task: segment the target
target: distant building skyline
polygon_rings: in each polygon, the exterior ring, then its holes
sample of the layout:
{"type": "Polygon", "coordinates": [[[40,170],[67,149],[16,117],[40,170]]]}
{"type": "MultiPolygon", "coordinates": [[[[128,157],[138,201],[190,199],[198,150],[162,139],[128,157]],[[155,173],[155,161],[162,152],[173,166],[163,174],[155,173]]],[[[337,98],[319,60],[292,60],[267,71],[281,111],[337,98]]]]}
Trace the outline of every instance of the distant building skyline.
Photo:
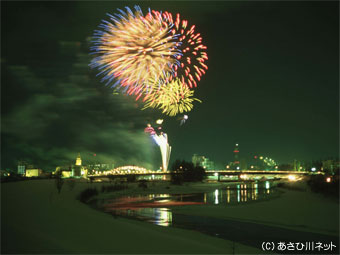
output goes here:
{"type": "Polygon", "coordinates": [[[198,154],[193,154],[192,158],[192,162],[194,165],[195,166],[200,166],[204,168],[206,170],[213,170],[215,169],[215,165],[213,161],[212,161],[208,158],[204,156],[196,155],[198,154]]]}
{"type": "MultiPolygon", "coordinates": [[[[234,160],[228,163],[223,168],[216,168],[214,161],[211,160],[205,156],[196,154],[193,154],[191,162],[196,166],[201,166],[206,170],[219,170],[223,169],[232,170],[280,170],[309,171],[324,171],[332,173],[336,169],[339,167],[339,158],[329,158],[324,160],[308,161],[295,160],[291,162],[280,164],[273,159],[262,155],[255,155],[248,158],[244,157],[240,157],[240,144],[236,143],[234,149],[228,153],[234,155],[234,160]]],[[[54,172],[62,172],[62,177],[80,177],[100,171],[105,171],[114,169],[115,167],[124,166],[124,164],[120,165],[116,165],[113,161],[105,162],[101,162],[95,158],[97,158],[96,152],[89,157],[84,165],[80,152],[73,154],[76,155],[74,163],[58,166],[57,165],[54,172]]],[[[31,177],[36,176],[40,176],[42,172],[47,173],[49,171],[44,171],[36,165],[32,164],[30,160],[18,160],[17,168],[15,172],[21,175],[31,177]]],[[[9,168],[6,172],[13,172],[9,168]]]]}

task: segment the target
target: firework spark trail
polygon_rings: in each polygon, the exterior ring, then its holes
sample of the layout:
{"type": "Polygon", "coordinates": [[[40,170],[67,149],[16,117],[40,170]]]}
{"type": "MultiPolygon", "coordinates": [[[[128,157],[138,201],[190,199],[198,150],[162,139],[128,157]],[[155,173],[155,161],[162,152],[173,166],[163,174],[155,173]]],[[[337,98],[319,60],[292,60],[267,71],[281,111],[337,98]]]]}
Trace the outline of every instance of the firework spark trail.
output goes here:
{"type": "Polygon", "coordinates": [[[165,173],[167,171],[170,157],[171,151],[171,147],[168,143],[168,137],[166,133],[162,132],[159,134],[157,134],[151,124],[148,124],[146,128],[144,130],[145,133],[149,133],[152,138],[155,142],[160,148],[161,155],[162,159],[162,169],[165,173]]]}
{"type": "Polygon", "coordinates": [[[167,135],[166,133],[162,133],[158,135],[156,134],[151,135],[151,136],[156,143],[157,143],[160,148],[161,155],[162,159],[162,169],[164,172],[167,171],[170,157],[171,151],[171,146],[169,146],[168,141],[167,135]]]}
{"type": "Polygon", "coordinates": [[[135,5],[135,14],[126,6],[127,12],[118,9],[121,14],[110,15],[110,22],[103,20],[99,27],[103,30],[96,30],[94,34],[94,45],[91,49],[92,53],[97,55],[91,62],[90,66],[99,70],[98,75],[103,75],[102,82],[106,82],[107,85],[116,80],[113,86],[120,84],[120,86],[126,87],[126,93],[130,95],[138,95],[137,99],[151,87],[150,80],[151,78],[155,81],[159,80],[164,74],[172,71],[171,67],[177,62],[177,57],[180,56],[176,43],[177,35],[170,32],[173,25],[169,20],[155,17],[156,13],[151,13],[151,10],[145,18],[140,8],[135,5]]]}

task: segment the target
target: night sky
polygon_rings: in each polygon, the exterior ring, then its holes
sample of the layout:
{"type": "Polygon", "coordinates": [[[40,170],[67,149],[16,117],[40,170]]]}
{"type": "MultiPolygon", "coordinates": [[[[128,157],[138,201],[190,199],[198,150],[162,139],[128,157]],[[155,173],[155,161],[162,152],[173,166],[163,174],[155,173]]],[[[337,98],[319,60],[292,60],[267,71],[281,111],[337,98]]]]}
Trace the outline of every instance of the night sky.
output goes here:
{"type": "Polygon", "coordinates": [[[55,170],[56,166],[74,162],[79,151],[85,163],[95,162],[112,162],[118,165],[134,164],[155,169],[160,165],[160,154],[158,149],[144,132],[146,124],[159,118],[164,118],[163,129],[167,132],[172,150],[171,161],[178,159],[190,160],[194,153],[207,156],[220,168],[224,168],[226,163],[233,160],[234,143],[240,144],[240,157],[248,159],[255,155],[268,156],[280,163],[291,163],[294,159],[305,161],[337,156],[339,152],[339,2],[210,2],[150,2],[146,3],[130,2],[41,2],[1,2],[1,168],[15,168],[18,160],[26,160],[45,170],[55,170]],[[183,18],[196,25],[196,31],[202,34],[203,42],[207,47],[209,69],[195,91],[195,96],[204,102],[195,104],[187,122],[181,126],[177,117],[166,117],[156,110],[141,111],[142,104],[125,95],[114,95],[111,89],[100,82],[95,70],[90,70],[89,39],[102,19],[107,19],[106,13],[115,13],[117,8],[124,8],[127,3],[131,8],[136,4],[140,5],[144,13],[150,8],[175,13],[179,12],[183,18]]]}

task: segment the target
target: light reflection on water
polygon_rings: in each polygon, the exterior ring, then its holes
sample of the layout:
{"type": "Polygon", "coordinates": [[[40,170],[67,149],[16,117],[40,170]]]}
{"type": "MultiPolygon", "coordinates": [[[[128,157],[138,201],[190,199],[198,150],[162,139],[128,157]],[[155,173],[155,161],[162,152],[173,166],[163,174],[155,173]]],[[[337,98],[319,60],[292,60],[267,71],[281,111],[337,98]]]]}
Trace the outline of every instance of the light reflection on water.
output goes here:
{"type": "Polygon", "coordinates": [[[169,226],[173,223],[171,207],[175,206],[211,204],[214,205],[234,205],[263,199],[276,192],[271,187],[271,183],[267,180],[266,182],[256,183],[246,183],[228,186],[224,189],[217,189],[213,192],[186,194],[161,194],[139,195],[122,197],[115,200],[106,201],[103,207],[106,212],[110,212],[113,214],[138,219],[162,226],[169,226]]]}
{"type": "Polygon", "coordinates": [[[219,193],[217,188],[214,193],[215,195],[215,204],[219,204],[219,200],[218,199],[219,193]]]}

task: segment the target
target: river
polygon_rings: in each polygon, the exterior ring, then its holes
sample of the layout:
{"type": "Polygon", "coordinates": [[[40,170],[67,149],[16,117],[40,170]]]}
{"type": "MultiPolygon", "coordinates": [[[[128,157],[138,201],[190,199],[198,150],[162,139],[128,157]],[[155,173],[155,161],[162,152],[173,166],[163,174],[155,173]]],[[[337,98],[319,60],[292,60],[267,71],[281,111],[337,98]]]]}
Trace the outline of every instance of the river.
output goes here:
{"type": "Polygon", "coordinates": [[[121,216],[145,221],[162,226],[170,226],[174,224],[172,215],[173,213],[171,208],[175,206],[196,205],[218,205],[227,206],[258,201],[265,199],[270,199],[277,196],[278,192],[270,181],[254,183],[256,182],[240,183],[236,184],[232,183],[223,189],[217,189],[212,192],[205,192],[185,194],[159,194],[137,195],[129,195],[101,202],[104,211],[111,213],[115,216],[121,216]]]}
{"type": "MultiPolygon", "coordinates": [[[[211,192],[205,192],[185,194],[163,194],[131,195],[123,196],[118,198],[101,201],[101,209],[115,217],[124,217],[147,222],[165,227],[172,227],[188,229],[200,232],[217,237],[255,247],[260,249],[263,241],[276,243],[285,242],[302,242],[307,243],[313,241],[317,241],[326,244],[332,243],[336,245],[336,252],[340,251],[338,250],[339,243],[338,238],[330,235],[300,231],[275,226],[271,226],[250,222],[246,222],[233,219],[224,219],[206,216],[188,215],[180,214],[173,211],[173,207],[180,206],[195,205],[199,211],[200,206],[210,205],[223,206],[235,206],[246,203],[254,203],[265,200],[278,198],[280,193],[270,180],[263,182],[257,182],[230,184],[225,189],[217,189],[211,192]]],[[[306,254],[311,254],[310,251],[290,251],[286,250],[283,253],[306,254]]],[[[334,250],[324,253],[330,253],[334,254],[334,250]]],[[[282,253],[282,251],[276,251],[276,253],[282,253]]]]}

